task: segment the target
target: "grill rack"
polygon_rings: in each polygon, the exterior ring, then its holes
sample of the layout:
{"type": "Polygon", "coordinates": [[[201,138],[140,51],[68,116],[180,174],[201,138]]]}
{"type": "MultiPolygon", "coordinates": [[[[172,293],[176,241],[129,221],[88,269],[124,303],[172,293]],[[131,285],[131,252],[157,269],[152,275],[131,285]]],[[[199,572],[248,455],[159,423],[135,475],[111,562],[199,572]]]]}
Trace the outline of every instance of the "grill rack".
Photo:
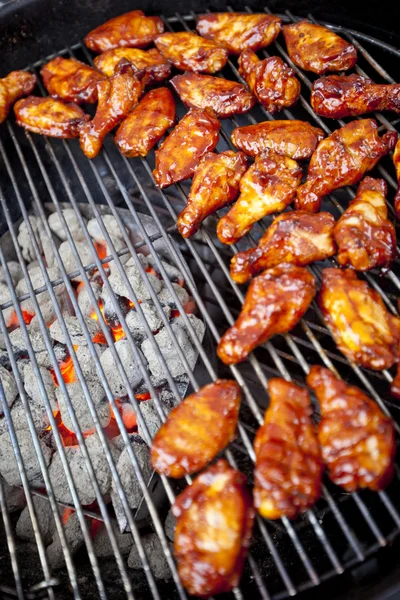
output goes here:
{"type": "MultiPolygon", "coordinates": [[[[58,194],[62,193],[79,215],[77,198],[83,197],[91,208],[111,249],[111,256],[99,260],[92,244],[93,262],[108,285],[102,264],[114,259],[122,276],[123,268],[102,221],[94,196],[98,189],[115,219],[120,220],[114,196],[123,201],[141,232],[167,287],[179,306],[179,302],[152,243],[157,237],[150,239],[137,215],[144,206],[158,225],[159,235],[186,278],[187,285],[196,302],[203,319],[216,342],[227,325],[232,323],[243,299],[242,291],[230,280],[227,264],[232,251],[219,245],[211,229],[203,227],[196,239],[184,241],[173,236],[177,200],[184,201],[189,187],[184,183],[164,192],[154,188],[151,183],[152,157],[130,161],[121,156],[108,139],[99,158],[89,162],[72,143],[44,139],[24,133],[9,120],[3,126],[7,140],[0,140],[0,170],[6,174],[7,191],[0,190],[0,203],[20,264],[24,263],[17,243],[10,202],[14,198],[34,240],[23,198],[26,192],[33,197],[34,214],[42,219],[44,233],[55,248],[46,220],[42,195],[47,195],[59,214],[83,279],[88,285],[87,272],[91,266],[82,264],[62,214],[58,194]],[[179,253],[181,249],[198,286],[194,286],[179,253]],[[126,175],[142,200],[135,199],[127,190],[126,175]],[[111,193],[104,177],[113,178],[118,194],[111,193]],[[74,176],[68,177],[64,171],[65,156],[74,176]],[[22,169],[25,178],[16,179],[16,168],[22,169]]],[[[398,535],[400,528],[400,516],[394,493],[399,482],[398,469],[396,480],[388,490],[375,495],[365,492],[349,496],[341,493],[328,482],[324,485],[323,498],[305,517],[292,523],[285,519],[277,524],[257,519],[255,539],[243,583],[233,593],[236,599],[252,596],[282,598],[309,588],[359,562],[398,535]],[[343,539],[340,544],[325,525],[326,513],[335,525],[343,539]],[[258,555],[263,542],[271,556],[267,565],[258,555]],[[358,528],[351,518],[353,514],[357,514],[358,528]],[[315,557],[323,550],[324,560],[315,557]]],[[[235,377],[244,391],[246,411],[239,428],[240,437],[226,453],[228,460],[246,470],[248,459],[255,460],[251,442],[267,402],[266,392],[260,392],[272,374],[303,381],[310,363],[321,361],[362,387],[395,419],[397,407],[386,393],[392,376],[389,372],[374,373],[361,369],[338,354],[315,304],[312,311],[290,335],[280,336],[252,355],[245,365],[228,369],[219,365],[218,376],[229,373],[235,377]]],[[[5,507],[3,490],[0,483],[0,502],[15,581],[14,597],[27,598],[46,590],[49,598],[54,598],[59,580],[50,572],[10,414],[0,385],[0,395],[19,466],[31,518],[34,525],[42,572],[37,578],[41,583],[25,592],[10,517],[5,507]]],[[[99,514],[93,514],[81,507],[69,472],[68,463],[63,461],[82,530],[99,597],[108,597],[85,519],[85,514],[104,521],[113,547],[125,597],[138,597],[115,540],[106,506],[97,487],[99,514]]],[[[187,598],[180,584],[161,522],[132,450],[130,458],[151,514],[154,528],[162,543],[175,585],[170,597],[187,598]]],[[[388,82],[394,81],[361,44],[359,40],[373,45],[377,53],[382,47],[398,58],[400,52],[357,32],[331,27],[358,47],[361,63],[376,77],[388,82]]],[[[119,481],[118,490],[144,569],[147,597],[160,598],[160,583],[155,580],[140,540],[140,534],[119,481]]],[[[62,545],[73,597],[82,598],[75,567],[70,554],[45,465],[42,459],[41,464],[49,499],[62,545]]],[[[390,309],[397,312],[393,302],[400,288],[400,282],[393,269],[379,279],[369,273],[365,278],[379,292],[390,309]]],[[[0,330],[4,334],[13,371],[27,416],[34,447],[40,461],[40,450],[27,399],[12,353],[3,317],[0,310],[0,330]]],[[[119,479],[80,369],[68,332],[62,328],[115,481],[119,479]]],[[[228,148],[230,127],[273,118],[258,106],[249,113],[223,122],[220,150],[228,148]]],[[[73,275],[66,272],[55,251],[57,263],[91,350],[90,336],[74,296],[70,281],[73,275]]],[[[294,111],[298,118],[309,118],[329,134],[329,124],[315,115],[303,95],[294,111]]],[[[194,332],[189,320],[180,306],[183,318],[210,378],[215,379],[217,374],[194,332]]],[[[166,30],[193,29],[194,14],[179,16],[165,19],[166,30]]],[[[310,87],[310,78],[292,64],[280,43],[276,42],[263,55],[278,54],[292,66],[306,88],[310,87]]],[[[198,390],[198,382],[190,370],[168,322],[164,322],[175,348],[187,370],[192,387],[198,390]]],[[[39,318],[46,345],[65,396],[66,391],[43,320],[39,318]]],[[[336,214],[342,210],[340,200],[355,194],[349,188],[329,198],[329,209],[336,214]]],[[[253,245],[269,222],[268,218],[238,245],[240,249],[253,245]]],[[[81,43],[57,53],[91,60],[89,54],[81,43]]],[[[50,282],[35,240],[35,250],[54,304],[56,282],[50,282]]],[[[143,364],[142,375],[162,418],[164,413],[143,364]]],[[[31,357],[45,399],[45,390],[27,334],[26,325],[21,324],[31,357]]],[[[94,349],[92,355],[112,408],[114,402],[94,349]]],[[[48,401],[46,406],[60,455],[65,454],[48,401]]],[[[20,303],[26,296],[17,299],[6,268],[7,281],[12,293],[12,302],[22,323],[20,303]]],[[[180,395],[154,342],[153,348],[164,367],[169,384],[177,399],[180,395]]],[[[382,129],[394,129],[399,120],[376,115],[382,129]]],[[[387,181],[391,190],[397,185],[382,163],[377,170],[387,181]]],[[[233,62],[229,61],[224,73],[229,78],[240,78],[233,62]]],[[[135,353],[135,346],[117,303],[115,308],[135,353]]],[[[166,478],[162,478],[169,501],[173,501],[175,490],[166,478]]],[[[97,316],[108,343],[112,348],[112,340],[98,309],[97,316]]],[[[36,296],[25,269],[29,293],[38,315],[36,296]]],[[[85,450],[82,433],[77,436],[90,471],[90,458],[85,450]]],[[[127,381],[116,352],[114,358],[126,386],[127,381]]],[[[129,446],[122,420],[116,417],[125,442],[129,446]]],[[[129,399],[142,419],[136,400],[132,392],[129,399]]],[[[312,265],[312,272],[320,279],[321,266],[312,265]]],[[[288,11],[282,18],[285,22],[297,20],[288,11]]],[[[68,401],[73,427],[80,430],[68,401]]],[[[136,248],[125,238],[130,253],[134,258],[136,248]]],[[[92,243],[81,218],[81,225],[88,243],[92,243]]],[[[51,57],[31,66],[33,72],[51,57]]],[[[4,251],[0,248],[0,263],[5,267],[4,251]]],[[[147,282],[145,273],[136,259],[136,265],[147,282]]],[[[283,116],[293,118],[292,111],[284,110],[283,116]]],[[[158,298],[153,297],[154,304],[159,308],[158,298]]]]}

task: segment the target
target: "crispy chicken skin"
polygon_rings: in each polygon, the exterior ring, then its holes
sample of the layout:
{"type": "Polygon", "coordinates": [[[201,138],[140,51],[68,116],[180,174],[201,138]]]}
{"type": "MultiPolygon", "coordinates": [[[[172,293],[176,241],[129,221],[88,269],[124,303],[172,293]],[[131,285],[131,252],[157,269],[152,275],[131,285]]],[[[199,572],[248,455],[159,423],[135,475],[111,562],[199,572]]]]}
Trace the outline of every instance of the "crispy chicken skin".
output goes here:
{"type": "Polygon", "coordinates": [[[283,26],[283,31],[288,53],[291,60],[299,67],[307,71],[311,71],[321,75],[328,71],[344,71],[352,68],[357,61],[357,52],[355,47],[330,30],[323,26],[312,23],[306,20],[303,20],[297,23],[283,26]]]}
{"type": "Polygon", "coordinates": [[[212,109],[219,118],[226,118],[249,111],[255,105],[255,99],[249,90],[243,85],[239,83],[221,78],[193,73],[188,72],[182,75],[175,76],[170,82],[186,107],[202,109],[208,108],[212,109]]]}
{"type": "Polygon", "coordinates": [[[299,80],[295,76],[294,71],[279,57],[273,56],[260,61],[254,52],[250,50],[245,50],[239,57],[238,62],[240,75],[244,78],[249,88],[259,102],[272,114],[276,113],[286,107],[292,106],[297,100],[300,94],[301,88],[299,80]]]}
{"type": "Polygon", "coordinates": [[[231,54],[239,54],[243,51],[248,49],[256,51],[269,45],[276,39],[281,30],[281,21],[277,16],[266,14],[226,13],[214,13],[200,15],[196,26],[197,30],[202,37],[213,40],[227,48],[231,54]]]}
{"type": "Polygon", "coordinates": [[[136,48],[118,48],[105,51],[94,59],[94,63],[97,69],[106,75],[107,77],[111,77],[114,73],[115,68],[121,59],[125,59],[131,63],[139,70],[145,70],[145,75],[142,82],[146,85],[149,85],[163,81],[170,76],[171,70],[170,64],[161,54],[156,48],[152,48],[146,51],[136,48]]]}
{"type": "Polygon", "coordinates": [[[323,270],[322,284],[319,299],[319,304],[325,320],[340,351],[349,359],[362,367],[378,370],[390,368],[398,359],[397,355],[400,338],[400,319],[389,312],[383,302],[379,294],[364,281],[359,280],[354,270],[346,269],[327,268],[323,270]]]}
{"type": "Polygon", "coordinates": [[[319,143],[324,137],[322,130],[311,125],[308,122],[296,120],[271,120],[248,126],[239,127],[233,130],[231,137],[232,142],[236,148],[251,156],[256,156],[269,149],[285,155],[296,160],[306,159],[310,158],[319,143]]]}
{"type": "Polygon", "coordinates": [[[115,138],[115,142],[122,154],[130,158],[138,156],[146,156],[149,152],[175,122],[175,102],[171,92],[168,88],[162,87],[149,91],[123,121],[117,131],[115,138]]]}
{"type": "Polygon", "coordinates": [[[397,256],[396,233],[394,226],[388,219],[388,211],[385,196],[387,192],[387,185],[383,179],[374,179],[366,176],[359,185],[356,197],[350,202],[349,206],[336,224],[334,232],[336,242],[338,246],[338,262],[343,266],[350,266],[359,271],[365,271],[377,267],[388,267],[397,256]]]}
{"type": "Polygon", "coordinates": [[[179,576],[188,593],[197,597],[208,597],[212,595],[229,591],[239,583],[251,538],[255,512],[252,504],[252,500],[245,484],[245,476],[240,472],[230,467],[225,460],[221,460],[199,475],[177,498],[171,512],[177,519],[174,543],[174,552],[178,567],[179,576]]]}
{"type": "Polygon", "coordinates": [[[297,162],[287,157],[269,150],[256,157],[255,163],[250,167],[240,181],[240,195],[238,199],[226,215],[219,220],[217,228],[217,234],[221,242],[228,244],[232,244],[238,241],[251,230],[253,224],[267,215],[284,210],[292,201],[302,177],[302,171],[297,162]]]}
{"type": "Polygon", "coordinates": [[[0,79],[0,124],[6,119],[13,104],[19,99],[30,94],[36,86],[37,80],[36,76],[34,74],[23,71],[12,71],[4,78],[0,79]]]}
{"type": "Polygon", "coordinates": [[[218,344],[217,353],[220,359],[226,364],[235,364],[244,360],[258,346],[264,343],[274,335],[286,333],[292,329],[306,312],[316,292],[316,285],[314,277],[304,268],[295,266],[287,263],[283,263],[275,267],[266,270],[260,275],[252,280],[249,286],[241,312],[234,325],[229,328],[218,344]]]}
{"type": "Polygon", "coordinates": [[[151,462],[154,469],[159,473],[169,477],[178,478],[197,472],[206,467],[209,462],[231,442],[235,435],[241,398],[240,386],[233,380],[217,380],[216,382],[206,385],[197,392],[190,395],[180,404],[170,412],[166,422],[162,425],[153,440],[151,451],[151,462]]]}
{"type": "Polygon", "coordinates": [[[297,197],[295,201],[295,208],[316,212],[320,210],[321,202],[324,196],[341,187],[355,184],[362,179],[363,175],[374,167],[383,156],[393,149],[397,139],[397,133],[393,131],[387,132],[380,139],[377,124],[373,119],[353,120],[334,132],[319,144],[310,161],[306,182],[297,189],[297,197]]]}
{"type": "Polygon", "coordinates": [[[135,10],[110,19],[102,25],[91,31],[84,39],[85,45],[91,50],[96,53],[100,53],[112,49],[120,47],[135,47],[142,48],[148,46],[154,39],[158,35],[164,31],[164,27],[162,19],[158,17],[148,17],[140,10],[135,10]]]}
{"type": "Polygon", "coordinates": [[[85,103],[93,103],[97,101],[97,84],[101,81],[105,79],[105,76],[94,68],[79,61],[74,59],[67,59],[59,56],[53,59],[45,65],[40,72],[44,85],[49,93],[53,98],[60,99],[66,102],[74,102],[78,104],[85,103]]]}
{"type": "Polygon", "coordinates": [[[362,115],[369,112],[387,110],[400,113],[400,84],[376,84],[366,77],[355,74],[348,75],[332,75],[321,78],[313,82],[311,94],[311,105],[316,114],[328,118],[340,119],[346,117],[362,115]]]}
{"type": "Polygon", "coordinates": [[[204,155],[195,171],[189,195],[187,199],[187,205],[178,216],[177,223],[178,229],[183,237],[189,237],[194,234],[205,219],[219,209],[232,202],[238,194],[240,181],[247,168],[247,157],[242,153],[228,150],[219,154],[209,152],[204,155]]]}
{"type": "Polygon", "coordinates": [[[333,234],[335,223],[334,217],[330,213],[324,212],[315,214],[304,211],[291,211],[277,216],[258,243],[257,247],[235,254],[231,260],[230,273],[233,280],[237,283],[243,284],[264,269],[273,267],[283,262],[294,264],[298,266],[305,266],[315,261],[322,260],[334,255],[336,250],[333,234]]]}
{"type": "Polygon", "coordinates": [[[330,479],[348,492],[353,492],[361,488],[368,488],[374,491],[381,490],[389,484],[394,472],[395,438],[393,423],[368,396],[357,387],[351,386],[339,379],[328,369],[313,365],[307,378],[308,385],[314,390],[320,405],[321,419],[318,429],[318,436],[323,459],[328,468],[330,479]]]}
{"type": "Polygon", "coordinates": [[[394,202],[394,206],[397,218],[400,218],[400,139],[396,144],[393,155],[393,162],[395,167],[396,175],[398,183],[398,187],[395,196],[394,202]]]}
{"type": "Polygon", "coordinates": [[[315,428],[311,419],[312,410],[308,391],[300,386],[280,378],[273,378],[268,381],[268,391],[270,398],[270,403],[266,411],[263,424],[257,432],[254,444],[256,459],[254,475],[255,481],[253,494],[255,507],[264,518],[277,519],[285,516],[291,519],[305,511],[317,501],[321,493],[322,459],[315,428]]]}
{"type": "Polygon", "coordinates": [[[62,138],[73,138],[78,137],[83,126],[90,118],[79,106],[74,103],[66,104],[59,100],[56,100],[50,97],[40,97],[31,96],[20,100],[14,105],[14,110],[17,124],[32,132],[51,137],[62,138]]]}
{"type": "Polygon", "coordinates": [[[193,174],[200,160],[205,153],[213,150],[218,143],[220,124],[217,118],[210,111],[191,109],[181,120],[155,153],[156,159],[153,176],[158,187],[163,188],[177,182],[190,178],[193,174]]]}
{"type": "Polygon", "coordinates": [[[157,48],[163,55],[168,60],[178,69],[212,74],[222,69],[226,64],[228,57],[228,51],[224,48],[213,41],[207,40],[199,36],[192,32],[176,32],[162,34],[155,39],[155,44],[157,48]]]}

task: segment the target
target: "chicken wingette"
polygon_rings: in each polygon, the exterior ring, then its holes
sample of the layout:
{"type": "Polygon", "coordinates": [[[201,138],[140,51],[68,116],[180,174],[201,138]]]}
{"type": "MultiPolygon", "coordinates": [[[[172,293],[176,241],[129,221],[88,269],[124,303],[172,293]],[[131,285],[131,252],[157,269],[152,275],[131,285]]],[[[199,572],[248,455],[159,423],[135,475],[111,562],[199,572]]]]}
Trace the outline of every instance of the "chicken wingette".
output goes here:
{"type": "Polygon", "coordinates": [[[51,137],[62,138],[73,138],[78,137],[84,125],[90,118],[79,106],[74,103],[66,104],[59,100],[56,100],[50,97],[41,97],[29,96],[18,101],[14,106],[14,111],[16,119],[16,123],[29,131],[51,137]]]}
{"type": "Polygon", "coordinates": [[[162,34],[155,39],[155,44],[157,48],[163,55],[168,60],[176,67],[181,70],[204,73],[214,73],[222,69],[226,64],[228,57],[228,53],[226,49],[214,42],[203,38],[192,32],[177,32],[162,34]]]}
{"type": "Polygon", "coordinates": [[[397,218],[400,218],[400,140],[398,140],[395,147],[393,155],[393,162],[395,167],[396,175],[398,183],[398,187],[395,196],[394,202],[394,206],[397,218]]]}
{"type": "Polygon", "coordinates": [[[171,72],[171,65],[156,48],[152,48],[146,51],[136,48],[118,48],[105,51],[94,59],[94,63],[97,69],[103,73],[108,77],[112,76],[116,67],[122,58],[132,63],[137,70],[145,70],[145,75],[143,79],[144,85],[150,85],[154,83],[158,83],[169,77],[171,72]]]}
{"type": "Polygon", "coordinates": [[[5,77],[0,79],[0,124],[6,119],[13,104],[19,99],[29,95],[35,87],[37,82],[37,78],[34,74],[24,71],[12,71],[5,77]]]}
{"type": "Polygon", "coordinates": [[[43,66],[40,72],[44,85],[48,92],[53,98],[60,99],[66,102],[74,102],[78,104],[85,103],[93,103],[97,101],[97,84],[101,81],[105,79],[105,76],[94,68],[79,61],[74,59],[68,59],[58,56],[47,63],[43,66]]]}

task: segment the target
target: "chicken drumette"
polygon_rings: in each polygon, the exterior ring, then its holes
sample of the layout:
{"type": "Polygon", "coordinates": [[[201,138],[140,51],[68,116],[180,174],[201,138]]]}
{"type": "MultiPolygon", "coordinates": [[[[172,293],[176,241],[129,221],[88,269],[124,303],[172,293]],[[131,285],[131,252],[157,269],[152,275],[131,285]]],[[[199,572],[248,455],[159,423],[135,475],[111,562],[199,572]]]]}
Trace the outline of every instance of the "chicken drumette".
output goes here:
{"type": "Polygon", "coordinates": [[[4,78],[0,79],[0,124],[6,119],[13,104],[19,99],[30,94],[32,92],[36,85],[37,80],[34,74],[24,71],[12,71],[4,78]]]}
{"type": "Polygon", "coordinates": [[[97,101],[97,84],[101,81],[105,79],[104,75],[92,67],[74,59],[68,59],[61,57],[56,57],[46,64],[40,71],[44,85],[51,96],[55,98],[68,102],[74,102],[78,104],[85,103],[93,103],[97,101]]]}
{"type": "Polygon", "coordinates": [[[135,48],[117,48],[105,51],[94,59],[94,63],[97,69],[103,73],[108,77],[112,76],[116,67],[120,60],[124,59],[133,64],[136,69],[141,70],[145,70],[145,75],[143,79],[144,86],[160,82],[169,77],[171,72],[171,67],[169,63],[155,47],[147,51],[135,48]]]}
{"type": "Polygon", "coordinates": [[[155,41],[156,47],[163,55],[168,60],[178,69],[196,72],[210,73],[214,73],[222,69],[226,64],[228,57],[228,51],[224,48],[213,41],[207,40],[199,36],[192,32],[177,32],[173,33],[166,33],[157,37],[155,41]]]}
{"type": "Polygon", "coordinates": [[[17,124],[32,132],[51,137],[64,138],[73,138],[78,137],[83,126],[90,118],[79,106],[74,103],[65,104],[61,101],[48,97],[40,97],[31,96],[20,100],[14,105],[14,110],[17,124]]]}
{"type": "Polygon", "coordinates": [[[394,206],[397,218],[400,218],[400,139],[396,144],[393,155],[393,162],[395,167],[397,180],[398,182],[398,187],[395,196],[394,202],[394,206]]]}

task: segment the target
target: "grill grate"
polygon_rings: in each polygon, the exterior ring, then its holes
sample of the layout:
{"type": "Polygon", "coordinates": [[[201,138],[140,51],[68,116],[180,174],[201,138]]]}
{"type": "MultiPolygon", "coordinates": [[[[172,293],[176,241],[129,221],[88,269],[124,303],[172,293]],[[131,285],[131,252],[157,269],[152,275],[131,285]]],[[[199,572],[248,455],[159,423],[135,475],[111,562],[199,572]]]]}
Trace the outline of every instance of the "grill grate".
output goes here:
{"type": "MultiPolygon", "coordinates": [[[[0,394],[34,530],[38,556],[34,576],[27,574],[15,540],[12,518],[5,506],[4,492],[0,479],[0,502],[10,559],[1,577],[0,590],[6,597],[33,598],[46,594],[50,598],[92,597],[109,598],[187,598],[178,577],[157,505],[138,464],[70,282],[77,273],[82,277],[125,386],[129,389],[127,377],[89,285],[88,271],[95,266],[114,300],[115,310],[123,326],[160,417],[165,420],[164,411],[105,274],[103,263],[114,262],[132,296],[140,317],[176,400],[180,399],[179,390],[152,335],[119,259],[123,252],[116,251],[104,225],[99,204],[105,204],[123,230],[120,207],[127,209],[143,240],[133,245],[127,235],[124,241],[161,315],[160,303],[135,252],[145,244],[177,305],[209,381],[222,376],[234,376],[243,389],[245,399],[237,439],[225,453],[229,461],[251,476],[253,454],[252,441],[268,401],[264,389],[271,374],[303,382],[311,364],[321,362],[351,382],[365,389],[399,425],[398,408],[387,393],[393,375],[387,371],[377,373],[363,370],[339,355],[315,303],[292,334],[277,337],[253,354],[245,364],[228,368],[214,362],[197,337],[157,254],[157,243],[162,242],[185,277],[186,284],[216,345],[222,332],[233,322],[244,299],[241,289],[230,280],[228,265],[232,252],[253,246],[271,221],[265,218],[239,246],[222,247],[214,235],[215,227],[202,227],[196,238],[184,240],[174,235],[176,216],[185,202],[189,187],[186,182],[164,191],[155,189],[151,174],[154,161],[153,153],[146,159],[126,160],[107,138],[102,153],[93,161],[86,160],[76,143],[42,138],[22,131],[9,119],[2,127],[0,146],[0,201],[5,224],[28,285],[28,294],[17,298],[6,265],[6,243],[0,248],[0,259],[13,298],[0,308],[15,307],[66,473],[83,536],[91,571],[83,584],[79,564],[72,559],[59,510],[30,411],[28,399],[16,365],[1,309],[0,325],[32,437],[32,452],[37,453],[66,564],[66,577],[51,572],[44,545],[12,419],[0,385],[0,394]],[[37,295],[43,288],[33,290],[17,241],[15,222],[20,215],[26,224],[58,318],[62,316],[54,292],[55,284],[64,283],[129,453],[129,459],[140,484],[153,528],[160,540],[173,578],[167,584],[156,579],[142,543],[143,530],[131,511],[68,332],[61,319],[63,333],[87,401],[143,567],[140,576],[128,571],[112,527],[110,515],[97,483],[95,473],[73,410],[43,318],[38,320],[57,378],[67,400],[69,412],[96,492],[97,510],[88,510],[81,505],[21,311],[20,302],[29,296],[39,316],[37,295]],[[57,212],[78,266],[78,272],[66,273],[47,222],[45,208],[48,201],[57,212]],[[96,556],[86,516],[104,522],[115,556],[112,569],[107,571],[96,556]],[[28,199],[42,226],[40,237],[47,240],[62,277],[55,282],[49,279],[25,206],[28,199]],[[94,261],[83,265],[62,211],[64,201],[75,210],[94,261]],[[82,202],[97,220],[110,250],[110,256],[99,260],[81,213],[82,202]],[[153,218],[157,231],[150,236],[144,225],[143,213],[153,218]],[[5,573],[12,569],[13,579],[5,573]]],[[[368,492],[346,495],[326,481],[320,502],[298,521],[267,522],[258,517],[249,563],[239,588],[233,591],[234,598],[283,598],[307,589],[357,564],[396,537],[400,531],[399,474],[387,491],[374,494],[368,492]]],[[[400,53],[360,33],[331,27],[358,47],[360,58],[357,72],[388,83],[394,80],[372,56],[398,58],[400,53]]],[[[296,70],[305,91],[295,109],[283,111],[283,117],[309,120],[330,134],[329,123],[314,115],[307,98],[312,81],[292,64],[279,41],[262,54],[278,54],[296,70]]],[[[383,275],[364,275],[394,313],[400,288],[397,259],[392,270],[383,275]]],[[[230,148],[230,133],[234,127],[273,118],[258,105],[249,113],[224,121],[218,151],[230,148]]],[[[192,388],[196,390],[201,386],[197,372],[191,370],[167,318],[163,319],[174,348],[185,367],[192,388]]],[[[354,193],[349,187],[326,199],[324,208],[337,216],[354,193]]],[[[176,16],[165,20],[166,30],[194,29],[195,14],[176,16]]],[[[396,186],[389,159],[384,159],[376,170],[388,183],[391,193],[396,186]]],[[[79,44],[56,53],[90,62],[90,57],[83,45],[79,44]]],[[[132,390],[128,398],[135,410],[148,444],[151,438],[132,390]]],[[[398,119],[375,115],[383,130],[398,127],[398,119]]],[[[164,477],[160,478],[170,503],[178,490],[164,477]]],[[[241,79],[232,59],[222,73],[228,78],[241,79]]],[[[315,264],[310,268],[319,281],[323,265],[315,264]]],[[[297,20],[289,11],[282,17],[286,22],[297,20]]],[[[29,68],[35,72],[49,57],[29,68]]],[[[180,104],[177,115],[182,116],[184,109],[180,104]]]]}

